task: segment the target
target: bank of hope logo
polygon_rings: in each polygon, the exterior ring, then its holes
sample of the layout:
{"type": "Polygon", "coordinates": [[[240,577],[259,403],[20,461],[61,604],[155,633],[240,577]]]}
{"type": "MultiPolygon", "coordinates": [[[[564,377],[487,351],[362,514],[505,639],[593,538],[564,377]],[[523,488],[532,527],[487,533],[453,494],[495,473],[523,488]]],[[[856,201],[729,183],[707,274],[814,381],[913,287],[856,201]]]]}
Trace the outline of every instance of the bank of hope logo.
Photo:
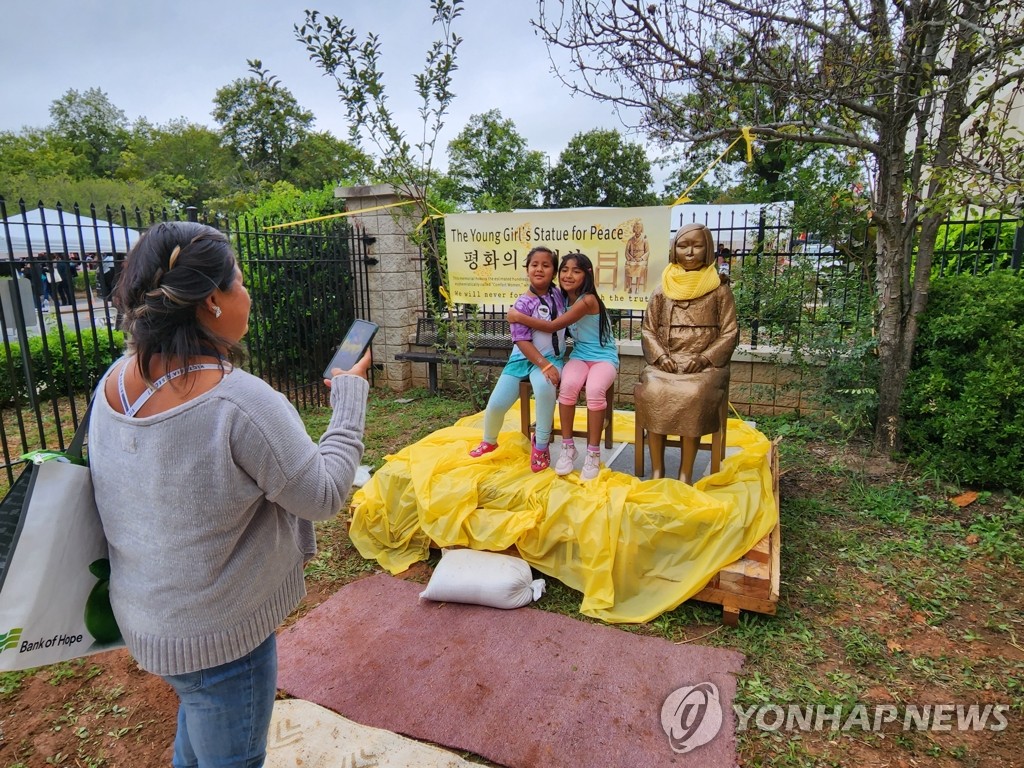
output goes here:
{"type": "MultiPolygon", "coordinates": [[[[904,730],[959,731],[1004,731],[1008,725],[1009,704],[939,704],[897,706],[885,704],[872,705],[858,704],[845,709],[840,705],[795,705],[763,704],[746,707],[733,705],[738,731],[754,728],[767,731],[855,731],[881,731],[886,724],[897,723],[892,727],[904,730]]],[[[673,752],[684,754],[708,743],[717,736],[725,720],[718,688],[713,682],[703,682],[695,685],[678,688],[668,695],[661,708],[661,723],[673,752]]]]}

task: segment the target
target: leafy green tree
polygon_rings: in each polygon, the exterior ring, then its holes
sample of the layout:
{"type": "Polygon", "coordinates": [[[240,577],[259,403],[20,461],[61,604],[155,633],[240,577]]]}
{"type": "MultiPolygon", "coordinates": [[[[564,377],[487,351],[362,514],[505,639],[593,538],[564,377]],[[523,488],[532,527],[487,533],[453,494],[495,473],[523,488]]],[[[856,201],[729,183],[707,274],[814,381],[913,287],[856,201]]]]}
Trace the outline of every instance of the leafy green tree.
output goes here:
{"type": "Polygon", "coordinates": [[[518,133],[512,120],[503,118],[499,110],[494,109],[485,113],[472,116],[464,129],[448,144],[449,164],[448,175],[453,184],[452,194],[455,201],[476,210],[508,211],[520,208],[536,208],[543,187],[546,169],[543,152],[529,150],[525,139],[518,133]]]}
{"type": "Polygon", "coordinates": [[[28,128],[18,132],[0,132],[0,191],[14,189],[7,181],[18,176],[37,178],[61,175],[71,177],[80,177],[90,173],[87,159],[75,153],[71,144],[49,130],[28,128]]]}
{"type": "Polygon", "coordinates": [[[121,153],[126,146],[129,138],[128,123],[125,113],[110,102],[108,95],[98,88],[92,88],[82,93],[70,88],[62,97],[51,103],[50,110],[52,132],[69,143],[74,153],[86,159],[91,173],[96,176],[110,178],[119,166],[121,153]]]}
{"type": "Polygon", "coordinates": [[[311,132],[304,135],[288,152],[285,179],[301,189],[314,190],[322,187],[325,182],[336,184],[367,184],[374,178],[376,164],[373,158],[349,142],[339,139],[328,132],[311,132]]]}
{"type": "MultiPolygon", "coordinates": [[[[433,23],[440,27],[440,38],[430,45],[422,72],[414,76],[415,89],[420,101],[419,113],[422,119],[421,140],[412,145],[387,104],[387,93],[380,68],[380,41],[378,35],[370,32],[361,43],[358,34],[338,16],[322,16],[316,11],[307,10],[304,24],[295,26],[296,39],[306,47],[312,61],[334,80],[349,122],[351,139],[356,145],[365,137],[376,147],[380,156],[379,179],[393,185],[399,193],[414,201],[414,205],[404,207],[399,215],[411,237],[420,241],[427,257],[428,279],[434,288],[446,282],[441,254],[441,228],[432,226],[418,227],[419,223],[437,212],[431,203],[435,178],[434,157],[436,143],[453,98],[452,83],[461,38],[452,32],[452,25],[462,13],[462,0],[431,0],[430,6],[434,14],[433,23]]],[[[432,290],[428,295],[436,308],[436,295],[432,290]]]]}
{"type": "MultiPolygon", "coordinates": [[[[674,103],[692,131],[705,135],[730,133],[729,137],[689,143],[674,157],[679,166],[673,175],[674,189],[677,195],[685,190],[707,170],[707,174],[687,196],[694,200],[701,196],[701,202],[775,202],[791,200],[795,202],[793,226],[799,231],[812,231],[830,239],[848,231],[853,224],[852,218],[864,213],[856,204],[854,190],[864,186],[866,175],[862,158],[847,147],[796,143],[778,138],[760,137],[755,151],[748,158],[746,142],[733,140],[737,126],[756,124],[768,120],[776,123],[797,118],[803,105],[785,98],[783,92],[755,83],[736,83],[723,95],[711,81],[698,79],[690,92],[677,97],[674,103]],[[724,95],[729,99],[715,108],[709,107],[724,95]]],[[[705,55],[714,60],[733,60],[741,58],[742,41],[730,41],[705,55]]],[[[662,132],[655,136],[662,145],[673,145],[673,137],[662,132]]]]}
{"type": "Polygon", "coordinates": [[[329,182],[314,190],[303,191],[283,180],[262,191],[241,220],[240,227],[248,235],[238,239],[238,246],[254,310],[248,341],[253,360],[259,362],[261,372],[317,381],[336,344],[352,319],[353,307],[349,290],[352,278],[348,268],[348,222],[341,217],[265,231],[266,227],[321,217],[338,211],[341,203],[334,196],[334,184],[329,182]],[[291,334],[281,335],[280,328],[293,328],[291,334]]]}
{"type": "Polygon", "coordinates": [[[129,181],[145,181],[158,190],[169,200],[174,200],[184,206],[201,207],[205,201],[227,192],[238,183],[239,171],[237,162],[229,149],[223,146],[219,132],[183,119],[177,119],[157,128],[141,120],[134,126],[128,147],[122,154],[122,165],[117,174],[119,178],[129,181]]]}
{"type": "Polygon", "coordinates": [[[311,129],[314,119],[312,113],[301,108],[293,94],[263,67],[259,59],[248,60],[251,76],[239,79],[219,89],[215,95],[212,116],[221,125],[224,141],[243,161],[255,179],[274,182],[286,178],[288,154],[311,129]]]}
{"type": "MultiPolygon", "coordinates": [[[[62,175],[39,178],[23,174],[10,178],[8,189],[0,189],[0,194],[4,195],[9,214],[13,211],[18,199],[23,199],[31,208],[42,202],[49,208],[59,203],[69,210],[75,203],[84,206],[83,213],[88,214],[87,207],[94,204],[99,212],[109,206],[115,209],[125,206],[131,211],[138,207],[146,217],[150,210],[159,211],[168,205],[162,193],[144,182],[90,177],[77,179],[62,175]]],[[[134,221],[129,221],[129,226],[134,226],[134,221]]]]}
{"type": "Polygon", "coordinates": [[[757,114],[748,129],[761,139],[845,148],[861,157],[871,172],[872,225],[876,228],[876,322],[880,382],[874,446],[887,454],[899,450],[903,432],[900,409],[920,320],[928,302],[931,263],[938,229],[950,209],[980,201],[1012,208],[1024,187],[1019,135],[1009,119],[1009,106],[1021,92],[1024,0],[980,0],[962,3],[885,0],[723,0],[717,3],[621,3],[610,0],[563,0],[548,13],[549,0],[540,0],[539,28],[548,44],[566,50],[574,76],[564,78],[573,89],[598,99],[642,110],[644,127],[654,138],[674,142],[704,142],[736,135],[738,124],[726,128],[693,121],[693,114],[723,111],[737,117],[749,114],[733,104],[735,91],[753,85],[775,97],[771,104],[790,106],[757,114]],[[687,108],[683,98],[696,93],[702,101],[700,110],[687,108]],[[914,237],[920,245],[911,259],[914,237]]]}
{"type": "Polygon", "coordinates": [[[329,181],[316,189],[302,190],[290,182],[282,181],[275,184],[261,192],[245,212],[246,217],[262,222],[284,223],[327,215],[341,211],[340,203],[334,196],[335,183],[329,181]]]}
{"type": "Polygon", "coordinates": [[[642,146],[624,141],[618,131],[597,129],[575,135],[560,155],[557,163],[549,172],[544,202],[553,207],[582,207],[586,206],[623,207],[653,205],[658,201],[652,190],[653,182],[650,163],[642,146]]]}
{"type": "Polygon", "coordinates": [[[775,159],[765,158],[759,142],[753,163],[747,163],[745,147],[739,143],[718,161],[727,144],[716,142],[672,155],[673,170],[666,182],[666,190],[672,192],[670,202],[685,191],[690,201],[700,203],[765,203],[794,200],[793,229],[799,232],[815,232],[824,242],[846,238],[851,230],[864,221],[867,202],[859,191],[864,188],[864,173],[855,156],[840,148],[786,146],[794,152],[773,155],[775,159]]]}
{"type": "MultiPolygon", "coordinates": [[[[367,137],[380,152],[380,178],[413,204],[398,208],[395,219],[405,226],[407,236],[422,247],[425,259],[423,272],[428,308],[437,319],[442,317],[441,287],[448,283],[443,256],[443,228],[433,219],[447,208],[437,197],[437,174],[434,164],[436,143],[454,95],[452,85],[461,38],[451,31],[462,10],[463,0],[430,0],[434,24],[440,28],[440,37],[429,46],[423,70],[414,76],[415,90],[420,100],[421,140],[412,145],[387,104],[387,93],[379,66],[380,44],[378,36],[370,32],[360,44],[356,32],[337,17],[321,17],[317,11],[306,11],[306,22],[295,29],[297,39],[306,46],[312,60],[334,79],[340,99],[346,110],[353,143],[367,137]]],[[[460,381],[474,400],[480,393],[479,368],[459,363],[460,381]]],[[[449,319],[447,327],[456,334],[466,332],[473,322],[470,318],[449,319]]],[[[456,346],[457,359],[464,361],[466,345],[456,346]]]]}

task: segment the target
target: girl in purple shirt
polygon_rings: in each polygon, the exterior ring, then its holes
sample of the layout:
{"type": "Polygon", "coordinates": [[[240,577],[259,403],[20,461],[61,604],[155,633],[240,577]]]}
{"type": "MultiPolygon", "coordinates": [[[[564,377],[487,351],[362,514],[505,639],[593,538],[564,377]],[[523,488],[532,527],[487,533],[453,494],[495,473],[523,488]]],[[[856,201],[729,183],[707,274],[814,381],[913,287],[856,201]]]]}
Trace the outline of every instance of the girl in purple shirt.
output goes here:
{"type": "MultiPolygon", "coordinates": [[[[519,398],[519,383],[528,378],[531,382],[536,404],[536,426],[531,455],[531,470],[538,472],[550,467],[549,443],[553,424],[553,415],[564,350],[564,330],[548,333],[532,330],[521,323],[510,323],[510,330],[515,347],[492,392],[485,410],[483,441],[469,453],[476,458],[497,449],[497,437],[507,412],[519,398]]],[[[516,300],[514,308],[523,314],[551,321],[565,310],[563,294],[553,285],[556,269],[556,257],[548,247],[537,246],[528,253],[526,266],[530,289],[516,300]]]]}

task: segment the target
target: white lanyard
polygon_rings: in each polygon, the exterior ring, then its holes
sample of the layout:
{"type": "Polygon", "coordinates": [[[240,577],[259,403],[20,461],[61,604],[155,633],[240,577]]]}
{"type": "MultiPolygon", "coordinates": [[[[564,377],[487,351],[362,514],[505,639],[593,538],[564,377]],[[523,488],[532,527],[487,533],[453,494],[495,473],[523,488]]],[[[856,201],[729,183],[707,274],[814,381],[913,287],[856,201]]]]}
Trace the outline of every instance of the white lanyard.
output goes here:
{"type": "Polygon", "coordinates": [[[201,363],[191,364],[185,368],[180,368],[170,371],[154,382],[152,386],[146,389],[133,404],[129,404],[124,386],[124,377],[125,371],[128,366],[127,360],[120,369],[118,379],[118,389],[124,414],[129,417],[133,417],[145,404],[155,391],[168,382],[185,374],[203,370],[221,370],[221,365],[213,363],[201,363]]]}

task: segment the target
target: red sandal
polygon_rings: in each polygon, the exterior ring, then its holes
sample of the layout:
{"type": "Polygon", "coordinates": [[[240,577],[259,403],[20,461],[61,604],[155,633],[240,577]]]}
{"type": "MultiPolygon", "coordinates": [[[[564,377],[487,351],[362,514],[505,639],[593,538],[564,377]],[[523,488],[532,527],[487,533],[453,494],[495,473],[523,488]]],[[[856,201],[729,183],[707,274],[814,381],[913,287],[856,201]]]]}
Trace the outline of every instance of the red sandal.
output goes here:
{"type": "Polygon", "coordinates": [[[542,450],[537,449],[536,445],[531,441],[532,446],[531,457],[531,470],[535,473],[545,470],[550,466],[550,449],[546,448],[542,450]]]}
{"type": "Polygon", "coordinates": [[[470,457],[478,458],[486,454],[494,451],[498,447],[497,444],[489,443],[485,441],[481,441],[477,447],[469,451],[470,457]]]}

